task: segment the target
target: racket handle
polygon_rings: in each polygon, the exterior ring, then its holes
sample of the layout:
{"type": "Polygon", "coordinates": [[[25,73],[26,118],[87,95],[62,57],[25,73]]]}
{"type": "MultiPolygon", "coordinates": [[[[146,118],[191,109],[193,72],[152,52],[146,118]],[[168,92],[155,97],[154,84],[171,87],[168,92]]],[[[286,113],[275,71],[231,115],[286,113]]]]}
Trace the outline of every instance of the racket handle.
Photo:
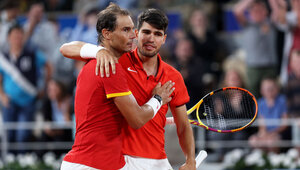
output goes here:
{"type": "Polygon", "coordinates": [[[168,125],[172,124],[175,124],[174,119],[173,117],[167,117],[166,120],[166,124],[170,124],[168,125]]]}
{"type": "Polygon", "coordinates": [[[207,156],[207,152],[205,150],[201,150],[197,156],[196,159],[196,168],[198,168],[202,162],[207,156]]]}

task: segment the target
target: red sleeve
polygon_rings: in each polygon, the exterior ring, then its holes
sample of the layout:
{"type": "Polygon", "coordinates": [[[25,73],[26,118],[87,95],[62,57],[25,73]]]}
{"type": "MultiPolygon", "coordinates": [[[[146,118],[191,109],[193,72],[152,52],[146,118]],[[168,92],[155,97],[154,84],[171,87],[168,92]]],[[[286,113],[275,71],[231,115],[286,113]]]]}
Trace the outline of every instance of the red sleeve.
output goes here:
{"type": "Polygon", "coordinates": [[[174,77],[173,81],[175,82],[175,89],[172,95],[171,94],[172,99],[170,103],[170,106],[175,106],[175,107],[183,105],[189,102],[190,98],[188,94],[188,92],[183,79],[180,73],[176,71],[172,77],[174,77]]]}
{"type": "MultiPolygon", "coordinates": [[[[116,74],[110,74],[110,77],[107,77],[103,78],[103,83],[107,99],[108,98],[117,97],[121,96],[130,95],[131,93],[131,91],[129,89],[125,73],[121,65],[117,63],[116,64],[116,74]]],[[[112,72],[110,69],[110,73],[112,72]]]]}

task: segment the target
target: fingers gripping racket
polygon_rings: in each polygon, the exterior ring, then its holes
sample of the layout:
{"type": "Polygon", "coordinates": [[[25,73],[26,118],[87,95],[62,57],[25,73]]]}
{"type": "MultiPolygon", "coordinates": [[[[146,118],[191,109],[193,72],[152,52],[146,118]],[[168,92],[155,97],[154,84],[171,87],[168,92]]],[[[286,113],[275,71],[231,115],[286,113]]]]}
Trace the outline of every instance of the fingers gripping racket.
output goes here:
{"type": "MultiPolygon", "coordinates": [[[[236,87],[228,87],[220,89],[211,92],[203,97],[199,102],[187,111],[187,113],[189,116],[189,122],[194,125],[202,127],[208,130],[217,132],[222,133],[227,133],[240,131],[251,125],[254,121],[257,116],[258,107],[257,106],[257,102],[254,96],[247,90],[242,88],[236,87]]],[[[174,124],[174,118],[172,117],[168,117],[166,124],[174,124]]]]}

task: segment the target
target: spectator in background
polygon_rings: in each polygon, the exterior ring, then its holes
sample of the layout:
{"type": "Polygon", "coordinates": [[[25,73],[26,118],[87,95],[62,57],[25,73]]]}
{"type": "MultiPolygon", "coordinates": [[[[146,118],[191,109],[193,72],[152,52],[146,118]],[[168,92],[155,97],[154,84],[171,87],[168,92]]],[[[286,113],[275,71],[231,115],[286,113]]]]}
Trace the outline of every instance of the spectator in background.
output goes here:
{"type": "MultiPolygon", "coordinates": [[[[22,28],[18,25],[14,25],[9,29],[8,34],[8,42],[10,46],[9,51],[1,51],[3,52],[0,56],[0,96],[1,102],[3,106],[2,110],[4,122],[30,122],[34,120],[34,116],[36,103],[36,100],[39,94],[38,83],[40,70],[45,68],[46,64],[46,60],[35,53],[37,52],[27,47],[23,40],[24,40],[24,32],[22,28]]],[[[32,135],[31,130],[18,129],[16,130],[8,130],[8,142],[24,142],[29,141],[32,135]]]]}
{"type": "Polygon", "coordinates": [[[44,6],[45,4],[45,9],[47,12],[50,11],[64,11],[68,10],[68,11],[72,10],[73,4],[74,1],[72,0],[43,0],[44,6]]]}
{"type": "Polygon", "coordinates": [[[93,44],[97,44],[97,32],[96,30],[97,16],[99,9],[94,7],[93,8],[87,9],[82,10],[82,11],[79,15],[79,17],[76,25],[75,28],[74,28],[70,38],[70,41],[82,41],[93,44]]]}
{"type": "Polygon", "coordinates": [[[69,75],[73,75],[75,69],[74,60],[70,61],[70,60],[62,56],[62,55],[59,50],[60,46],[68,40],[68,38],[61,35],[59,31],[60,27],[60,25],[55,16],[49,16],[48,18],[47,25],[52,28],[51,29],[52,39],[54,42],[49,44],[48,49],[49,47],[48,54],[48,60],[52,67],[51,68],[51,75],[56,77],[63,78],[67,84],[68,88],[71,85],[72,81],[73,81],[77,80],[75,76],[71,76],[69,75]]]}
{"type": "Polygon", "coordinates": [[[262,97],[258,101],[258,117],[261,122],[259,125],[259,129],[257,133],[253,135],[249,138],[249,143],[252,148],[260,148],[264,149],[268,152],[274,152],[278,153],[280,150],[278,147],[272,146],[282,139],[287,139],[287,125],[279,125],[285,121],[287,121],[288,115],[287,116],[286,100],[285,96],[279,93],[280,89],[279,85],[276,79],[271,77],[267,77],[262,80],[260,89],[262,97]],[[273,124],[267,124],[267,122],[271,122],[273,124]]]}
{"type": "MultiPolygon", "coordinates": [[[[78,13],[83,9],[87,7],[95,7],[100,9],[101,10],[105,8],[109,5],[110,2],[118,4],[121,8],[127,9],[129,10],[133,9],[137,9],[139,6],[139,2],[141,1],[135,0],[125,0],[127,1],[121,0],[76,0],[74,3],[73,11],[76,13],[78,13]]],[[[147,2],[144,1],[143,5],[148,4],[148,0],[147,2]]]]}
{"type": "Polygon", "coordinates": [[[189,103],[187,104],[187,108],[191,107],[198,102],[199,98],[200,96],[200,98],[206,94],[205,88],[205,84],[202,80],[203,76],[206,72],[208,66],[204,63],[202,59],[195,55],[193,43],[190,39],[184,38],[183,39],[179,39],[175,47],[174,54],[175,61],[174,66],[181,74],[187,86],[188,91],[191,99],[189,103]]]}
{"type": "Polygon", "coordinates": [[[286,85],[288,77],[288,73],[290,68],[289,64],[289,60],[291,53],[292,50],[296,48],[300,48],[300,0],[291,0],[290,2],[291,6],[291,10],[289,12],[288,10],[288,6],[287,1],[283,0],[269,0],[270,5],[272,9],[272,17],[274,21],[278,24],[278,28],[285,33],[284,47],[282,63],[280,73],[280,78],[282,85],[286,85]]]}
{"type": "MultiPolygon", "coordinates": [[[[47,88],[47,97],[43,101],[42,114],[45,121],[50,121],[57,124],[57,126],[62,126],[62,127],[71,123],[71,114],[73,113],[72,108],[73,108],[71,103],[73,98],[68,94],[67,85],[63,81],[56,78],[52,78],[49,82],[47,88]]],[[[57,142],[72,141],[72,133],[71,129],[55,129],[47,128],[43,130],[40,140],[44,142],[53,141],[57,142]]],[[[58,158],[63,153],[68,153],[68,147],[64,150],[54,150],[58,158]]]]}
{"type": "Polygon", "coordinates": [[[300,117],[300,48],[296,49],[294,49],[291,54],[290,64],[291,66],[291,72],[289,76],[286,88],[287,103],[288,107],[288,112],[289,116],[293,117],[298,118],[300,117]]]}
{"type": "Polygon", "coordinates": [[[52,59],[53,51],[57,50],[57,43],[59,43],[58,37],[57,34],[57,26],[52,21],[48,21],[48,20],[44,15],[44,6],[42,3],[38,2],[37,3],[33,3],[30,7],[28,14],[28,18],[26,22],[25,23],[24,27],[26,34],[25,40],[30,44],[31,48],[36,48],[42,52],[42,54],[46,56],[47,61],[51,61],[52,59]]]}
{"type": "MultiPolygon", "coordinates": [[[[300,62],[300,48],[298,48],[291,51],[290,63],[291,71],[290,71],[287,83],[286,90],[287,103],[288,109],[287,107],[289,117],[290,117],[294,119],[298,119],[296,123],[298,125],[297,129],[293,128],[293,140],[296,142],[299,142],[300,137],[299,130],[300,124],[299,120],[300,116],[300,66],[299,68],[300,62]]],[[[300,148],[299,145],[300,144],[296,143],[296,147],[299,152],[300,148]]]]}
{"type": "Polygon", "coordinates": [[[6,41],[7,39],[7,35],[9,28],[13,25],[17,23],[17,21],[16,19],[19,13],[19,5],[18,1],[5,0],[1,2],[0,3],[0,49],[7,48],[8,48],[7,45],[6,41]]]}
{"type": "Polygon", "coordinates": [[[270,75],[276,75],[276,67],[278,63],[277,59],[276,50],[276,32],[275,28],[268,17],[268,12],[266,4],[263,0],[244,0],[238,2],[235,6],[233,11],[238,21],[242,27],[242,41],[241,39],[242,47],[246,53],[247,76],[248,80],[247,81],[249,90],[257,97],[259,96],[259,87],[263,76],[267,74],[270,75]],[[249,19],[245,13],[247,9],[249,13],[249,19]]]}
{"type": "Polygon", "coordinates": [[[189,26],[186,31],[187,33],[187,37],[192,40],[194,48],[195,48],[195,54],[196,56],[201,58],[203,63],[204,61],[206,66],[207,64],[206,72],[216,73],[215,74],[215,76],[221,75],[220,74],[220,64],[222,61],[224,57],[224,52],[221,53],[220,42],[216,36],[214,32],[212,32],[209,28],[209,23],[207,17],[203,11],[199,9],[194,9],[196,10],[193,10],[190,17],[189,18],[188,24],[189,26]]]}
{"type": "MultiPolygon", "coordinates": [[[[209,131],[207,132],[208,140],[212,140],[219,141],[220,145],[214,148],[214,153],[210,154],[211,156],[207,159],[210,161],[220,161],[222,160],[224,155],[227,151],[227,148],[224,148],[224,146],[222,146],[222,141],[227,141],[242,140],[246,140],[248,135],[247,131],[243,130],[238,132],[232,133],[229,135],[225,133],[220,133],[209,131]]],[[[220,86],[223,87],[239,87],[244,88],[245,84],[244,80],[242,76],[236,68],[232,68],[230,69],[225,71],[224,79],[220,86]]]]}

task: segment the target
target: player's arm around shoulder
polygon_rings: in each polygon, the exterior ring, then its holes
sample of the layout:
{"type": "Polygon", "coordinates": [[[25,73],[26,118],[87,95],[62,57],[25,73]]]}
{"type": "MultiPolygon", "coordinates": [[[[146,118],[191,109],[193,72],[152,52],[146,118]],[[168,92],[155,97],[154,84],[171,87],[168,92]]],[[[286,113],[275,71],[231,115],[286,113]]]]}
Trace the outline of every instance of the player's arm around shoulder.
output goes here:
{"type": "Polygon", "coordinates": [[[84,44],[86,44],[86,43],[79,41],[73,41],[71,42],[65,43],[60,47],[60,51],[63,56],[71,59],[79,60],[84,61],[88,61],[85,59],[81,58],[80,53],[80,51],[84,44]]]}
{"type": "Polygon", "coordinates": [[[179,142],[186,158],[186,162],[178,169],[181,170],[196,170],[195,151],[195,146],[193,133],[186,113],[187,112],[186,107],[186,105],[182,105],[180,106],[170,106],[174,119],[177,129],[177,133],[179,140],[179,142]]]}
{"type": "Polygon", "coordinates": [[[63,56],[71,59],[78,60],[86,62],[92,59],[96,59],[97,61],[95,74],[98,75],[99,66],[100,68],[101,77],[104,77],[104,70],[103,70],[105,67],[106,75],[108,78],[109,76],[109,66],[110,64],[112,68],[112,72],[115,73],[115,63],[117,63],[117,60],[110,51],[103,47],[92,44],[79,41],[71,41],[73,42],[65,43],[60,47],[60,51],[63,56]]]}

